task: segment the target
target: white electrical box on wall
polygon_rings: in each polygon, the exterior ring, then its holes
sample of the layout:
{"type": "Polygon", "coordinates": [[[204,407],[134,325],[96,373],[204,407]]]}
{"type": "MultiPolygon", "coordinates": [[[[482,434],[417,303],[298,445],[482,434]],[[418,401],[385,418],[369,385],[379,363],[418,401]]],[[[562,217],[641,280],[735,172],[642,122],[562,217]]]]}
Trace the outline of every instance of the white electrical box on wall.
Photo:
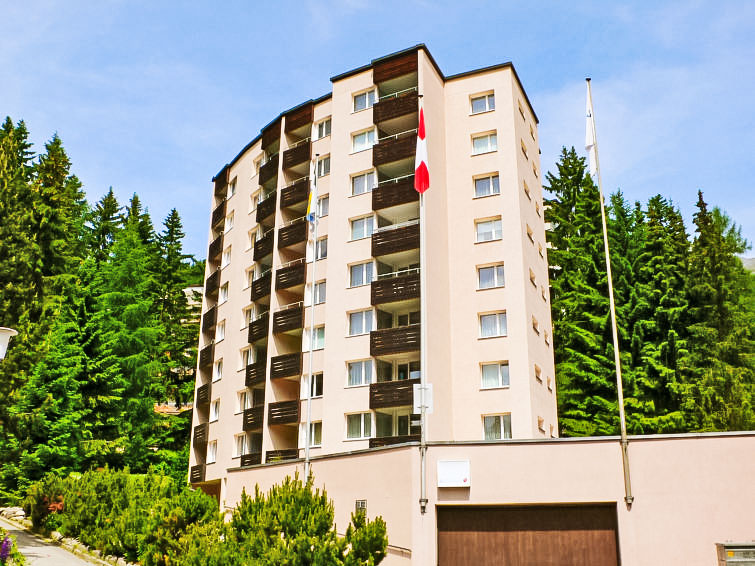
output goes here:
{"type": "Polygon", "coordinates": [[[470,464],[470,460],[439,460],[437,463],[437,484],[439,488],[448,487],[470,487],[471,483],[470,464]]]}

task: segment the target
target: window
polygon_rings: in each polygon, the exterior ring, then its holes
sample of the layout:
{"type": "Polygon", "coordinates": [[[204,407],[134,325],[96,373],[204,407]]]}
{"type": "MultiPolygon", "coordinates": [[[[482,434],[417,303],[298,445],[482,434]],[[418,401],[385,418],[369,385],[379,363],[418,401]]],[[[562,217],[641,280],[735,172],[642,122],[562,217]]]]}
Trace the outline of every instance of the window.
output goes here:
{"type": "Polygon", "coordinates": [[[546,345],[550,345],[550,337],[548,332],[546,331],[544,331],[544,340],[546,345]]]}
{"type": "Polygon", "coordinates": [[[366,238],[371,236],[373,232],[374,220],[374,216],[370,216],[362,218],[351,221],[351,240],[356,240],[366,238]]]}
{"type": "Polygon", "coordinates": [[[476,242],[485,242],[495,240],[500,240],[502,237],[502,227],[501,218],[482,221],[478,221],[475,223],[476,231],[476,242]]]}
{"type": "Polygon", "coordinates": [[[529,279],[531,283],[533,286],[537,287],[536,276],[534,272],[530,267],[529,269],[529,279]]]}
{"type": "Polygon", "coordinates": [[[375,171],[371,171],[355,176],[351,178],[352,190],[352,195],[357,195],[372,191],[375,184],[375,171]]]}
{"type": "Polygon", "coordinates": [[[527,198],[531,200],[532,197],[531,196],[530,190],[526,181],[523,181],[523,188],[527,198]]]}
{"type": "Polygon", "coordinates": [[[206,464],[216,463],[217,453],[217,440],[213,440],[208,443],[207,451],[206,464]]]}
{"type": "Polygon", "coordinates": [[[535,202],[535,207],[536,213],[540,218],[541,214],[541,210],[540,205],[538,202],[535,202]]]}
{"type": "Polygon", "coordinates": [[[242,369],[249,365],[255,363],[255,357],[253,348],[249,347],[250,348],[245,348],[241,350],[242,369]]]}
{"type": "Polygon", "coordinates": [[[320,447],[322,444],[322,421],[318,422],[310,422],[310,432],[309,437],[310,447],[320,447]]]}
{"type": "Polygon", "coordinates": [[[544,433],[545,431],[544,424],[544,420],[542,417],[538,417],[537,420],[538,425],[538,429],[539,431],[544,433]]]}
{"type": "Polygon", "coordinates": [[[539,365],[535,364],[534,365],[534,375],[537,381],[541,383],[542,383],[542,371],[539,365]]]}
{"type": "Polygon", "coordinates": [[[471,99],[471,113],[476,114],[495,110],[495,102],[494,93],[473,97],[471,99]]]}
{"type": "Polygon", "coordinates": [[[322,281],[315,284],[314,289],[314,305],[325,303],[326,299],[326,281],[322,281]]]}
{"type": "Polygon", "coordinates": [[[217,323],[216,330],[215,341],[218,342],[222,341],[225,337],[225,320],[222,321],[217,323]]]}
{"type": "Polygon", "coordinates": [[[330,157],[329,155],[319,159],[317,162],[317,177],[322,177],[330,174],[330,157]]]}
{"type": "Polygon", "coordinates": [[[254,175],[258,174],[263,161],[263,156],[261,156],[256,159],[255,159],[253,163],[254,171],[254,175]]]}
{"type": "Polygon", "coordinates": [[[356,287],[369,284],[373,281],[373,262],[367,262],[350,266],[350,287],[356,287]]]}
{"type": "Polygon", "coordinates": [[[475,196],[476,198],[500,194],[499,176],[496,174],[475,179],[474,181],[475,185],[475,196]]]}
{"type": "Polygon", "coordinates": [[[521,101],[518,101],[518,109],[520,114],[522,118],[526,120],[524,111],[522,106],[521,101]]]}
{"type": "MultiPolygon", "coordinates": [[[[319,350],[324,348],[325,342],[325,326],[320,326],[313,329],[313,333],[314,339],[312,345],[312,350],[319,350]]],[[[309,338],[310,334],[309,329],[306,329],[304,339],[305,349],[309,350],[310,346],[309,338]]]]}
{"type": "Polygon", "coordinates": [[[528,159],[528,151],[525,144],[524,144],[523,140],[520,140],[520,142],[521,150],[525,158],[528,159]]]}
{"type": "Polygon", "coordinates": [[[226,282],[220,287],[219,294],[219,298],[218,303],[220,304],[224,303],[228,300],[229,294],[229,286],[228,282],[226,282]]]}
{"type": "Polygon", "coordinates": [[[328,118],[320,122],[315,125],[315,141],[331,135],[331,118],[328,118]]]}
{"type": "Polygon", "coordinates": [[[312,398],[322,397],[323,393],[323,373],[314,374],[314,375],[310,385],[310,394],[312,398]]]}
{"type": "Polygon", "coordinates": [[[480,328],[480,338],[497,337],[507,336],[507,321],[505,312],[500,313],[484,314],[479,316],[480,328]]]}
{"type": "Polygon", "coordinates": [[[478,289],[487,289],[491,288],[502,287],[505,285],[504,274],[504,268],[503,264],[495,265],[496,266],[482,267],[478,268],[478,289]]]}
{"type": "Polygon", "coordinates": [[[254,305],[246,307],[242,311],[242,329],[248,327],[250,323],[254,320],[254,305]]]}
{"type": "Polygon", "coordinates": [[[222,378],[223,370],[223,361],[222,359],[215,362],[213,370],[213,376],[212,381],[214,382],[218,381],[222,378]]]}
{"type": "Polygon", "coordinates": [[[547,379],[547,387],[551,392],[552,390],[552,378],[549,376],[547,379]]]}
{"type": "Polygon", "coordinates": [[[544,249],[542,244],[540,243],[538,243],[538,252],[541,257],[544,257],[544,249]]]}
{"type": "Polygon", "coordinates": [[[231,258],[231,246],[228,246],[223,252],[221,262],[221,269],[229,264],[230,264],[231,258]]]}
{"type": "Polygon", "coordinates": [[[542,284],[541,287],[541,295],[543,300],[547,302],[547,296],[545,287],[542,284]]]}
{"type": "Polygon", "coordinates": [[[237,392],[237,402],[236,413],[240,413],[247,409],[251,408],[251,394],[245,389],[237,392]]]}
{"type": "Polygon", "coordinates": [[[533,173],[536,178],[538,177],[538,171],[536,166],[534,162],[532,165],[532,167],[533,173]]]}
{"type": "Polygon", "coordinates": [[[319,198],[317,206],[317,217],[321,218],[329,215],[329,195],[324,196],[319,198]]]}
{"type": "Polygon", "coordinates": [[[371,148],[375,143],[375,129],[371,129],[352,135],[352,152],[358,152],[371,148]]]}
{"type": "Polygon", "coordinates": [[[527,236],[532,243],[534,243],[534,234],[532,228],[528,225],[530,224],[526,224],[526,230],[527,236]]]}
{"type": "Polygon", "coordinates": [[[354,95],[353,99],[353,103],[354,113],[372,107],[375,103],[376,99],[376,95],[375,88],[367,91],[354,95]]]}
{"type": "Polygon", "coordinates": [[[534,331],[538,334],[540,333],[539,324],[535,316],[533,314],[532,319],[532,327],[534,331]]]}
{"type": "MultiPolygon", "coordinates": [[[[316,246],[316,259],[318,260],[323,259],[327,257],[327,236],[322,238],[318,239],[316,246]]],[[[306,256],[307,262],[312,261],[312,244],[310,240],[307,245],[307,251],[306,256]]]]}
{"type": "Polygon", "coordinates": [[[226,199],[230,198],[235,195],[236,189],[236,178],[229,183],[227,191],[227,194],[226,199]]]}
{"type": "Polygon", "coordinates": [[[233,228],[234,222],[234,211],[233,211],[228,215],[226,216],[225,221],[224,228],[224,232],[228,232],[233,228]]]}
{"type": "Polygon", "coordinates": [[[219,417],[220,407],[220,399],[215,399],[210,405],[209,421],[212,422],[217,421],[219,417]]]}
{"type": "Polygon", "coordinates": [[[372,329],[373,319],[373,314],[372,310],[367,310],[356,312],[349,314],[349,336],[361,335],[369,333],[372,329]]]}
{"type": "Polygon", "coordinates": [[[255,278],[255,271],[254,267],[245,270],[244,279],[244,289],[249,288],[252,284],[255,278]]]}
{"type": "Polygon", "coordinates": [[[370,384],[372,381],[372,363],[369,359],[364,361],[350,362],[348,365],[348,386],[357,386],[370,384]]]}
{"type": "Polygon", "coordinates": [[[550,430],[550,437],[552,438],[556,438],[555,433],[555,429],[554,425],[551,424],[549,428],[550,430]]]}
{"type": "Polygon", "coordinates": [[[496,133],[492,133],[475,136],[472,137],[473,148],[473,155],[496,151],[497,149],[497,137],[496,133]]]}
{"type": "Polygon", "coordinates": [[[252,213],[256,211],[258,202],[258,197],[259,193],[255,193],[250,196],[248,213],[252,213]]]}
{"type": "Polygon", "coordinates": [[[490,363],[482,364],[481,368],[482,382],[482,389],[506,387],[509,386],[509,366],[508,362],[499,362],[497,363],[490,363]]]}
{"type": "Polygon", "coordinates": [[[533,141],[536,139],[534,129],[532,125],[530,125],[530,134],[533,141]]]}
{"type": "Polygon", "coordinates": [[[347,427],[347,439],[354,439],[371,438],[371,428],[372,420],[371,413],[360,413],[358,414],[346,415],[347,427]]]}
{"type": "Polygon", "coordinates": [[[483,417],[484,425],[484,440],[492,440],[511,439],[511,418],[510,414],[505,414],[503,415],[491,415],[483,417]]]}
{"type": "Polygon", "coordinates": [[[239,457],[248,453],[249,442],[248,441],[248,435],[245,433],[241,434],[235,435],[234,457],[239,457]]]}

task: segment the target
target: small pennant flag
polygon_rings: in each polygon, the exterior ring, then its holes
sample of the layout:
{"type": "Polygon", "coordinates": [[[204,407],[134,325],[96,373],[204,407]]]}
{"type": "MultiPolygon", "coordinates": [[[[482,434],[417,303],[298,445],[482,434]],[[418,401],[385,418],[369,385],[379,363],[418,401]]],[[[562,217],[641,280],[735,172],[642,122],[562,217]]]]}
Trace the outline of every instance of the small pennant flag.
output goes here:
{"type": "Polygon", "coordinates": [[[586,135],[585,148],[588,153],[589,163],[589,172],[592,177],[596,179],[597,171],[597,147],[593,109],[590,87],[588,78],[586,109],[586,135]]]}
{"type": "Polygon", "coordinates": [[[425,192],[429,187],[430,181],[429,176],[427,150],[426,139],[425,124],[423,107],[420,103],[419,122],[417,136],[417,143],[415,161],[415,171],[414,186],[415,190],[421,194],[425,192]]]}

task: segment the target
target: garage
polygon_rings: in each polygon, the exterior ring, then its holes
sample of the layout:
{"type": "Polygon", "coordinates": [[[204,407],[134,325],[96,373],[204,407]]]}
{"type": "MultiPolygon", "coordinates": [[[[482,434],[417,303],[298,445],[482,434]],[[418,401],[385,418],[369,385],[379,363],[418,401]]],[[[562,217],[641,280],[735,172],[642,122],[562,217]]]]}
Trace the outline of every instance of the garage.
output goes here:
{"type": "Polygon", "coordinates": [[[619,566],[616,503],[608,504],[553,505],[533,506],[437,506],[438,566],[487,565],[524,566],[570,566],[574,565],[619,566]]]}

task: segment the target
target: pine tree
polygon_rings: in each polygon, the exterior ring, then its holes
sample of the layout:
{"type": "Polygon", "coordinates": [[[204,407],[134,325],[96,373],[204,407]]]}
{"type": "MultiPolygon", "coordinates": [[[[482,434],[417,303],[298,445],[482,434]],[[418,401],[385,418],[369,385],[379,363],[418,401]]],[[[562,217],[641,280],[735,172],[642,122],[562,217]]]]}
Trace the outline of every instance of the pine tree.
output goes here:
{"type": "Polygon", "coordinates": [[[114,240],[116,232],[121,228],[122,220],[120,213],[121,209],[113,190],[111,186],[108,192],[95,206],[88,219],[89,221],[87,242],[90,252],[98,263],[107,260],[110,248],[114,240]]]}

